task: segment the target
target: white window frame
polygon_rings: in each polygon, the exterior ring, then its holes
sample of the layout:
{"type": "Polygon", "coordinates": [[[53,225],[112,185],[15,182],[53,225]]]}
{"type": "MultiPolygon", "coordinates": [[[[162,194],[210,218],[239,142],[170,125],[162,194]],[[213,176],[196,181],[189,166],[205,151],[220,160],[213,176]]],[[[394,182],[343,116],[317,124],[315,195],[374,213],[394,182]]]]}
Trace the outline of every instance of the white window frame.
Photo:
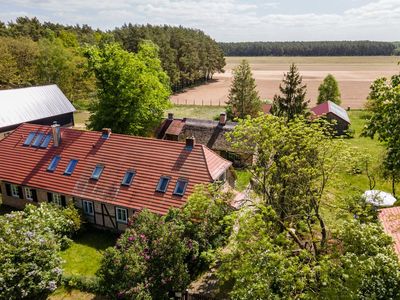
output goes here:
{"type": "Polygon", "coordinates": [[[82,204],[84,213],[85,215],[94,216],[94,203],[92,201],[84,200],[83,200],[82,204]]]}
{"type": "Polygon", "coordinates": [[[13,184],[11,184],[11,193],[12,197],[18,198],[20,197],[19,192],[18,186],[13,184]]]}
{"type": "Polygon", "coordinates": [[[31,188],[27,187],[24,187],[25,197],[27,200],[32,201],[33,201],[33,194],[31,188]]]}
{"type": "Polygon", "coordinates": [[[128,220],[128,210],[126,208],[116,207],[116,219],[118,223],[122,223],[127,224],[128,220]],[[123,216],[125,216],[125,218],[120,218],[123,216]]]}
{"type": "Polygon", "coordinates": [[[52,193],[52,202],[57,205],[61,207],[62,207],[62,204],[61,195],[57,193],[52,193]]]}

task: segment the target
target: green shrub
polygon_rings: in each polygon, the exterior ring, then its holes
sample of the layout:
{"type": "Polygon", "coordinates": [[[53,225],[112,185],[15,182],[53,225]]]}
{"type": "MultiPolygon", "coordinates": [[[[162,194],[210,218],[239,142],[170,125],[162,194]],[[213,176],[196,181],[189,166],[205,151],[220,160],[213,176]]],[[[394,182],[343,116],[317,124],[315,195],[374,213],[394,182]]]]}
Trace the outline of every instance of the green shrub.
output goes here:
{"type": "Polygon", "coordinates": [[[43,204],[40,206],[27,205],[24,211],[13,212],[0,217],[0,299],[41,299],[56,289],[60,281],[62,273],[60,251],[62,247],[66,247],[70,241],[68,237],[74,233],[78,227],[68,215],[75,215],[74,208],[62,209],[53,205],[43,204]]]}

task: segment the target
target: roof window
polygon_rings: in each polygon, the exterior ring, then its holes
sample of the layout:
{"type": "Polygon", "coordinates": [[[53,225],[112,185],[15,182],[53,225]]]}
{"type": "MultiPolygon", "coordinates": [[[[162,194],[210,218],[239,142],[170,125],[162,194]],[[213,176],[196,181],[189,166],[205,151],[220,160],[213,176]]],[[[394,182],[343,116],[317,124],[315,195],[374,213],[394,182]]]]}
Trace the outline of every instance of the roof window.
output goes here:
{"type": "Polygon", "coordinates": [[[174,192],[173,194],[176,195],[183,196],[185,192],[188,182],[188,180],[184,179],[178,179],[175,187],[174,192]]]}
{"type": "Polygon", "coordinates": [[[121,184],[126,186],[130,186],[136,173],[133,170],[129,170],[126,172],[121,184]]]}
{"type": "Polygon", "coordinates": [[[47,148],[52,138],[52,134],[47,134],[40,146],[40,148],[47,148]]]}
{"type": "Polygon", "coordinates": [[[71,159],[64,172],[64,175],[71,175],[73,172],[78,162],[78,160],[76,159],[71,159]]]}
{"type": "Polygon", "coordinates": [[[170,177],[165,176],[161,176],[157,186],[156,189],[157,192],[160,192],[165,193],[167,189],[169,181],[170,181],[170,177]]]}
{"type": "Polygon", "coordinates": [[[31,146],[34,147],[39,147],[42,141],[45,134],[43,132],[39,132],[36,136],[31,146]]]}
{"type": "Polygon", "coordinates": [[[24,143],[22,144],[25,146],[29,146],[32,142],[36,134],[36,132],[30,132],[27,137],[24,143]]]}
{"type": "Polygon", "coordinates": [[[57,156],[54,156],[49,165],[47,169],[47,171],[54,172],[61,158],[59,155],[55,155],[57,156]]]}
{"type": "Polygon", "coordinates": [[[91,176],[91,179],[98,180],[101,175],[103,171],[104,167],[103,165],[98,164],[94,169],[91,176]]]}

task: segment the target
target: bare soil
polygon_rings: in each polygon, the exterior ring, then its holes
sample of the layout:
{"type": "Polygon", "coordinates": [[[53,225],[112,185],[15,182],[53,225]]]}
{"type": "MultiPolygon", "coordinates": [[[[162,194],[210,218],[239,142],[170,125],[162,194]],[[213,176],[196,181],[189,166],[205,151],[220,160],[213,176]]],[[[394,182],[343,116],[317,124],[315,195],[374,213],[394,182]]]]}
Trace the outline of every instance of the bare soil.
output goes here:
{"type": "Polygon", "coordinates": [[[262,99],[272,99],[275,94],[279,93],[279,86],[285,72],[289,69],[289,65],[293,62],[297,64],[303,77],[303,81],[307,86],[307,98],[311,100],[311,105],[315,104],[318,94],[318,88],[325,76],[330,73],[334,75],[338,81],[342,99],[342,106],[347,108],[358,109],[364,107],[371,83],[376,79],[380,77],[389,77],[399,72],[400,68],[397,64],[400,59],[400,57],[391,56],[387,57],[249,57],[245,58],[239,57],[227,57],[226,62],[225,73],[219,73],[214,76],[214,80],[204,85],[188,89],[184,92],[171,96],[172,102],[176,104],[199,105],[218,105],[223,106],[227,100],[232,78],[232,69],[243,59],[247,59],[250,63],[259,93],[262,99]]]}

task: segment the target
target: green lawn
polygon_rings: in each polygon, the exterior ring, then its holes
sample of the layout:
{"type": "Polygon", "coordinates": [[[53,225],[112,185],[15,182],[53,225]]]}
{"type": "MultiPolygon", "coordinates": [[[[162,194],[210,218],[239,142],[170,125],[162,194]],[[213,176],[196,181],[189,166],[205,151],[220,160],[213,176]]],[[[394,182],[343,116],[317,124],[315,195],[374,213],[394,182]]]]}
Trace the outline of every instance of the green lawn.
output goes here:
{"type": "Polygon", "coordinates": [[[174,105],[173,107],[167,110],[165,115],[166,117],[169,112],[174,113],[174,117],[177,118],[183,118],[187,117],[188,118],[209,119],[213,119],[226,109],[223,107],[215,106],[181,105],[174,105]]]}
{"type": "Polygon", "coordinates": [[[94,276],[99,268],[103,251],[107,248],[115,245],[117,235],[107,231],[97,229],[89,228],[87,230],[79,234],[74,240],[71,246],[60,254],[65,262],[63,266],[65,274],[71,275],[94,276]]]}
{"type": "MultiPolygon", "coordinates": [[[[349,116],[352,122],[351,127],[355,132],[354,138],[347,140],[349,146],[357,148],[360,152],[371,155],[373,161],[371,168],[376,170],[373,173],[377,174],[377,170],[384,155],[385,149],[383,145],[375,137],[375,139],[360,137],[360,135],[365,124],[368,113],[365,111],[357,110],[359,111],[350,111],[349,116]]],[[[364,191],[369,189],[369,184],[367,176],[363,174],[356,175],[347,173],[342,175],[341,179],[350,189],[355,190],[364,191]]],[[[375,189],[391,192],[391,183],[388,181],[377,177],[375,189]]]]}

